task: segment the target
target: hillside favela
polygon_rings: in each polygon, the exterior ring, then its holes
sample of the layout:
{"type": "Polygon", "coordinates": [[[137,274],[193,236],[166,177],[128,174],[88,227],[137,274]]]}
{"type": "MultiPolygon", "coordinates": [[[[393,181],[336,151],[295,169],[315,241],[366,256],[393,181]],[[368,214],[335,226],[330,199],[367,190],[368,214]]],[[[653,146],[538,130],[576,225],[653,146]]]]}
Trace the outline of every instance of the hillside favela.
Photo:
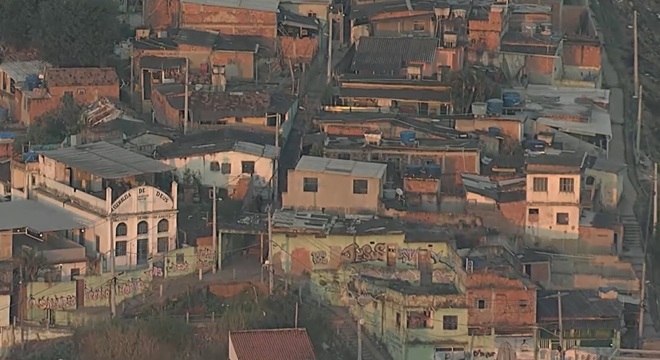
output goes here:
{"type": "Polygon", "coordinates": [[[660,235],[657,231],[660,127],[660,0],[0,0],[0,360],[615,360],[660,359],[660,235]]]}

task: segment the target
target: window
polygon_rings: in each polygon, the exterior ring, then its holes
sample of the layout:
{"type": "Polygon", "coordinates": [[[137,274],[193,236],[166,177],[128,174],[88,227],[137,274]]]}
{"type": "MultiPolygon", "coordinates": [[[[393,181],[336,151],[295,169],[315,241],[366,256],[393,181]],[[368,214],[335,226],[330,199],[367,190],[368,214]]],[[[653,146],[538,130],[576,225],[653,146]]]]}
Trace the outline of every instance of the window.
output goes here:
{"type": "Polygon", "coordinates": [[[539,209],[537,208],[529,208],[528,211],[528,218],[530,222],[538,222],[539,218],[539,209]]]}
{"type": "Polygon", "coordinates": [[[482,299],[478,299],[480,300],[477,300],[477,308],[480,309],[485,309],[486,307],[486,301],[482,299]]]}
{"type": "Polygon", "coordinates": [[[81,272],[79,268],[72,268],[70,271],[70,279],[71,281],[75,281],[77,276],[79,276],[81,272]]]}
{"type": "Polygon", "coordinates": [[[176,254],[176,264],[184,264],[185,262],[185,258],[184,254],[178,253],[180,254],[176,254]]]}
{"type": "Polygon", "coordinates": [[[421,115],[428,115],[429,113],[429,104],[425,102],[422,102],[418,103],[418,114],[421,115]]]}
{"type": "Polygon", "coordinates": [[[413,23],[413,30],[416,31],[424,31],[425,29],[425,24],[422,22],[417,22],[413,23]]]}
{"type": "Polygon", "coordinates": [[[351,159],[351,155],[348,153],[339,153],[337,156],[338,159],[345,160],[349,160],[351,159]]]}
{"type": "Polygon", "coordinates": [[[353,180],[353,194],[367,194],[368,192],[368,181],[366,180],[359,179],[357,180],[353,180]]]}
{"type": "Polygon", "coordinates": [[[556,224],[559,225],[569,225],[569,214],[567,213],[557,213],[556,216],[556,224]]]}
{"type": "Polygon", "coordinates": [[[548,181],[546,177],[537,177],[533,178],[533,191],[536,192],[547,192],[548,185],[548,181]]]}
{"type": "Polygon", "coordinates": [[[592,176],[588,176],[586,179],[586,185],[593,185],[595,182],[595,178],[592,176]]]}
{"type": "Polygon", "coordinates": [[[401,326],[401,315],[398,311],[396,314],[396,322],[397,328],[400,328],[401,326]]]}
{"type": "Polygon", "coordinates": [[[77,92],[78,95],[84,95],[86,91],[84,88],[78,88],[76,92],[77,92]]]}
{"type": "Polygon", "coordinates": [[[127,241],[117,241],[115,244],[115,256],[126,256],[127,254],[127,241]]]}
{"type": "Polygon", "coordinates": [[[216,172],[220,171],[220,165],[218,161],[211,161],[210,164],[210,171],[216,172]]]}
{"type": "Polygon", "coordinates": [[[158,222],[157,227],[158,233],[168,232],[169,228],[169,223],[167,219],[162,219],[158,222]]]}
{"type": "Polygon", "coordinates": [[[527,300],[519,300],[519,307],[522,309],[527,309],[529,304],[527,300]]]}
{"type": "Polygon", "coordinates": [[[303,192],[314,192],[314,193],[318,192],[318,178],[310,178],[307,177],[303,178],[303,192]]]}
{"type": "Polygon", "coordinates": [[[127,235],[127,226],[126,224],[122,222],[123,223],[119,223],[116,227],[115,235],[118,237],[127,235]]]}
{"type": "Polygon", "coordinates": [[[433,322],[431,318],[431,311],[411,311],[407,313],[406,326],[407,328],[414,329],[433,328],[433,322]]]}
{"type": "Polygon", "coordinates": [[[253,161],[242,161],[241,164],[242,169],[242,173],[249,174],[253,174],[254,172],[255,166],[255,162],[253,161]]]}
{"type": "Polygon", "coordinates": [[[157,252],[160,253],[164,253],[168,252],[169,248],[169,238],[167,237],[159,237],[157,240],[157,252]]]}
{"type": "Polygon", "coordinates": [[[309,13],[308,11],[308,17],[315,18],[317,17],[317,14],[314,12],[310,11],[309,13]]]}
{"type": "Polygon", "coordinates": [[[532,265],[530,264],[524,264],[524,273],[531,277],[532,277],[532,265]]]}
{"type": "Polygon", "coordinates": [[[569,193],[573,193],[574,191],[574,179],[572,178],[560,178],[560,182],[559,189],[560,192],[569,193]]]}
{"type": "Polygon", "coordinates": [[[221,168],[221,173],[224,174],[231,174],[231,163],[222,163],[221,168]]]}
{"type": "Polygon", "coordinates": [[[95,243],[96,251],[99,252],[100,252],[100,237],[99,235],[95,235],[95,243]]]}
{"type": "Polygon", "coordinates": [[[149,227],[147,222],[146,221],[142,221],[138,223],[137,228],[137,234],[140,235],[144,235],[148,234],[149,229],[147,228],[149,227]]]}
{"type": "Polygon", "coordinates": [[[443,316],[443,330],[457,330],[458,326],[458,317],[456,316],[452,316],[447,315],[443,316]]]}

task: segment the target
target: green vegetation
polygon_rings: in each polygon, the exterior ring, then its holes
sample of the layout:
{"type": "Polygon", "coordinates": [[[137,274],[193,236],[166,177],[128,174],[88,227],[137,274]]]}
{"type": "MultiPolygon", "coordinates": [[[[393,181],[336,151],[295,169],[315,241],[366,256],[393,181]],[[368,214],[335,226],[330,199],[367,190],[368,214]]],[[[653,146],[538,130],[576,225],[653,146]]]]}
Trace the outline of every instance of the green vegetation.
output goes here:
{"type": "Polygon", "coordinates": [[[117,18],[118,13],[117,4],[111,0],[5,0],[0,3],[0,40],[16,48],[34,47],[46,61],[58,66],[95,66],[106,65],[108,58],[112,53],[114,44],[120,40],[122,35],[122,27],[117,18]]]}
{"type": "Polygon", "coordinates": [[[76,103],[70,95],[65,95],[59,108],[40,117],[37,121],[35,125],[30,126],[28,133],[27,140],[32,143],[37,144],[54,144],[61,143],[67,136],[78,133],[82,128],[82,122],[81,117],[83,109],[76,103]]]}
{"type": "MultiPolygon", "coordinates": [[[[205,291],[200,291],[170,302],[163,307],[155,307],[148,311],[143,318],[121,320],[94,324],[76,329],[72,338],[44,347],[33,350],[31,354],[25,353],[14,354],[19,358],[29,360],[51,360],[64,359],[77,360],[90,359],[103,360],[126,359],[149,359],[176,360],[181,359],[198,360],[226,358],[228,351],[228,331],[262,328],[290,328],[294,326],[295,306],[298,296],[293,294],[268,297],[250,289],[229,300],[220,299],[205,291]],[[193,322],[203,314],[208,323],[193,322]],[[185,322],[185,313],[190,313],[191,325],[185,322]],[[210,313],[215,313],[214,321],[210,322],[210,313]]],[[[315,347],[318,359],[342,359],[343,347],[334,341],[332,328],[329,324],[327,312],[313,305],[301,305],[299,313],[299,326],[306,328],[315,347]]]]}

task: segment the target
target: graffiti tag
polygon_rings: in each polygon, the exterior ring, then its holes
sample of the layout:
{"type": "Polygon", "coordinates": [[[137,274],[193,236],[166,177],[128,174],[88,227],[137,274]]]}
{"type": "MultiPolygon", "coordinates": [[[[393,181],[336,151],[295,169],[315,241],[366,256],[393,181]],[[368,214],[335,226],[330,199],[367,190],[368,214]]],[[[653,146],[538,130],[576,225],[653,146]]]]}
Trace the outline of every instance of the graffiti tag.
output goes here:
{"type": "Polygon", "coordinates": [[[387,246],[383,243],[378,243],[372,246],[370,244],[366,244],[360,247],[359,245],[353,243],[344,248],[341,253],[341,260],[348,262],[357,263],[371,261],[385,261],[387,246]]]}
{"type": "MultiPolygon", "coordinates": [[[[401,248],[398,250],[397,257],[398,261],[409,264],[416,264],[418,260],[418,253],[419,253],[418,249],[406,248],[401,248]]],[[[429,250],[429,254],[432,264],[444,263],[441,253],[430,251],[429,250]]]]}
{"type": "Polygon", "coordinates": [[[52,296],[44,296],[37,298],[32,297],[29,302],[32,307],[36,307],[42,310],[50,309],[55,310],[62,310],[70,308],[74,308],[76,305],[76,295],[64,295],[60,296],[54,295],[52,296]]]}
{"type": "Polygon", "coordinates": [[[322,250],[318,251],[311,252],[311,259],[313,264],[316,265],[321,265],[328,264],[328,259],[326,251],[322,250]]]}
{"type": "Polygon", "coordinates": [[[492,358],[496,356],[497,355],[496,352],[488,351],[483,351],[479,349],[473,351],[473,358],[492,358]]]}
{"type": "Polygon", "coordinates": [[[167,271],[169,273],[181,272],[185,272],[189,270],[190,267],[187,261],[184,260],[183,262],[168,262],[167,271]]]}

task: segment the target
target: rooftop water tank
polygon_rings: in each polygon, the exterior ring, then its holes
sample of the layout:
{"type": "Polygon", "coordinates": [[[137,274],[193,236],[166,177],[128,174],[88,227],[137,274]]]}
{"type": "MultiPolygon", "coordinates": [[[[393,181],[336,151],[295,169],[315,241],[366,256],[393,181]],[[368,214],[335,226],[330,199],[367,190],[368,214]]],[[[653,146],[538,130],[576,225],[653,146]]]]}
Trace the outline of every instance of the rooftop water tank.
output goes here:
{"type": "Polygon", "coordinates": [[[503,111],[503,100],[499,99],[491,99],[487,100],[487,113],[491,115],[498,115],[496,116],[502,115],[503,111]]]}
{"type": "Polygon", "coordinates": [[[31,91],[39,86],[40,80],[38,75],[36,74],[31,74],[26,76],[25,83],[28,91],[31,91]]]}
{"type": "Polygon", "coordinates": [[[503,105],[505,107],[517,107],[521,105],[522,103],[522,97],[520,93],[513,91],[507,91],[502,93],[503,105]]]}
{"type": "Polygon", "coordinates": [[[473,115],[478,116],[483,116],[487,114],[487,104],[482,102],[473,102],[471,106],[473,115]]]}
{"type": "Polygon", "coordinates": [[[406,130],[405,131],[401,131],[400,136],[401,143],[404,145],[413,145],[416,141],[416,134],[414,131],[406,130]]]}

